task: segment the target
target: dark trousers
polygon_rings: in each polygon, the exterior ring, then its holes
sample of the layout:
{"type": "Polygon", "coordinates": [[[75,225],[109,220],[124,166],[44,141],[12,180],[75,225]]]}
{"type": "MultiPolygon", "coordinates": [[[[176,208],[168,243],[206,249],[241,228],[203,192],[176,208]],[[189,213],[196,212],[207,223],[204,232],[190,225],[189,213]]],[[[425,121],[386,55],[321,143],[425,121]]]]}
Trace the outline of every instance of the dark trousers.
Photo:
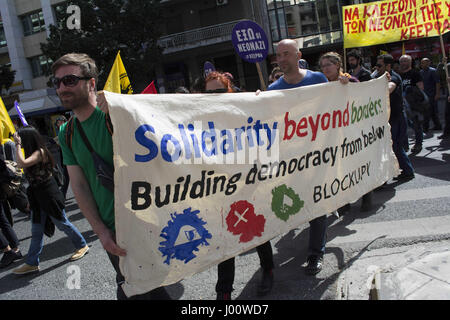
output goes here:
{"type": "Polygon", "coordinates": [[[432,120],[434,124],[435,127],[440,127],[441,125],[438,115],[437,101],[435,99],[435,93],[426,93],[429,98],[429,102],[430,106],[427,112],[424,116],[424,120],[423,129],[426,131],[430,130],[429,129],[429,124],[430,120],[432,120]]]}
{"type": "Polygon", "coordinates": [[[119,257],[111,254],[107,252],[109,258],[116,272],[117,294],[117,299],[120,300],[171,300],[170,295],[166,291],[164,287],[160,287],[143,294],[127,297],[124,292],[121,286],[125,281],[124,277],[121,273],[119,266],[119,257]]]}
{"type": "Polygon", "coordinates": [[[325,252],[325,248],[327,237],[326,230],[327,232],[327,216],[323,215],[309,222],[310,226],[309,241],[308,255],[314,255],[322,257],[325,252]]]}
{"type": "Polygon", "coordinates": [[[9,221],[6,216],[5,212],[4,212],[2,204],[0,204],[0,231],[1,229],[0,236],[0,250],[5,250],[8,246],[8,245],[12,248],[17,248],[19,244],[19,241],[16,234],[13,229],[9,221]]]}
{"type": "Polygon", "coordinates": [[[406,134],[403,127],[402,120],[405,120],[401,117],[397,118],[399,119],[394,119],[391,123],[391,133],[393,145],[392,146],[400,167],[402,169],[402,173],[409,175],[413,174],[414,172],[411,162],[403,147],[403,142],[405,138],[406,134]]]}
{"type": "MultiPolygon", "coordinates": [[[[218,279],[216,285],[216,292],[229,293],[233,291],[233,287],[235,272],[235,259],[234,257],[222,262],[218,266],[218,279]]],[[[274,268],[272,247],[271,246],[270,241],[269,241],[261,245],[256,248],[260,261],[260,265],[264,271],[268,271],[274,268]]]]}

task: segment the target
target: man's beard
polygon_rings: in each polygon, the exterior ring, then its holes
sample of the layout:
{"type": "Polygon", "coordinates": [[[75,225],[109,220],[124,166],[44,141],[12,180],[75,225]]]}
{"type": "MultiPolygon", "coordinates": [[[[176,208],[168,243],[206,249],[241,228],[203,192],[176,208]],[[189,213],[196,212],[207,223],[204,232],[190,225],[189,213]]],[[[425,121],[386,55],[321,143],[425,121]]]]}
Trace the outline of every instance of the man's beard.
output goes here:
{"type": "Polygon", "coordinates": [[[82,96],[77,96],[73,93],[61,93],[60,98],[61,102],[64,108],[70,110],[74,110],[78,108],[82,105],[87,103],[88,101],[88,97],[82,96]],[[69,97],[73,97],[69,100],[65,101],[64,98],[65,96],[69,97]]]}
{"type": "Polygon", "coordinates": [[[357,68],[358,65],[357,64],[353,64],[349,63],[349,67],[350,69],[354,69],[357,68]]]}

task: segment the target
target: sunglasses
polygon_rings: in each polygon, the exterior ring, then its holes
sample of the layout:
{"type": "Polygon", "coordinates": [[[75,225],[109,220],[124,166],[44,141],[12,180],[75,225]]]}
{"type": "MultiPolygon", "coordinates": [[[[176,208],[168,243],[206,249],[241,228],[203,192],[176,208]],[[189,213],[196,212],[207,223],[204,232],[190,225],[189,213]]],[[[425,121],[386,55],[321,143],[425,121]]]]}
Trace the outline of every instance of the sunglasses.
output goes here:
{"type": "Polygon", "coordinates": [[[380,68],[384,66],[385,65],[377,64],[376,63],[376,67],[380,68]]]}
{"type": "Polygon", "coordinates": [[[77,85],[80,80],[88,80],[92,78],[93,77],[79,77],[75,75],[67,75],[61,78],[54,77],[52,80],[52,83],[55,89],[59,89],[60,87],[61,82],[67,87],[73,87],[77,85]]]}
{"type": "Polygon", "coordinates": [[[205,93],[226,93],[229,91],[225,88],[219,88],[221,89],[210,90],[206,90],[205,93]]]}

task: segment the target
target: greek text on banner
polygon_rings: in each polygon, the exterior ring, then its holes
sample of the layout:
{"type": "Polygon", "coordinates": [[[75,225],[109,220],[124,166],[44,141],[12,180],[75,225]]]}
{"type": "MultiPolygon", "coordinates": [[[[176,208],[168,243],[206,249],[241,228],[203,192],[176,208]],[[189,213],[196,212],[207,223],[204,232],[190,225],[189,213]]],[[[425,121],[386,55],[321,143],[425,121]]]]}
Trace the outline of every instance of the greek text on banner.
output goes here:
{"type": "Polygon", "coordinates": [[[141,294],[157,287],[174,283],[248,250],[315,218],[330,213],[347,203],[354,201],[399,173],[398,163],[393,152],[389,122],[389,101],[386,76],[368,82],[343,85],[336,82],[286,90],[262,92],[257,96],[253,93],[208,94],[122,95],[105,92],[114,126],[115,204],[117,242],[128,252],[120,261],[120,267],[125,277],[123,288],[127,295],[141,294]]]}
{"type": "Polygon", "coordinates": [[[408,0],[386,0],[342,7],[344,42],[344,48],[360,47],[427,37],[439,36],[439,31],[443,34],[450,31],[450,0],[408,0]]]}

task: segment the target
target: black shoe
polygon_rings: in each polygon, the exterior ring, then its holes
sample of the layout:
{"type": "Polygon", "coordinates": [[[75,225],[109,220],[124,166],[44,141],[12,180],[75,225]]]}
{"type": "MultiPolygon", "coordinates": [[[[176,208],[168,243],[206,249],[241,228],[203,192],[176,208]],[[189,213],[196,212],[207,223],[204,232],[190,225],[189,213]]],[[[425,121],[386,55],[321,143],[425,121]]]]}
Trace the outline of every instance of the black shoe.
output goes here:
{"type": "Polygon", "coordinates": [[[411,180],[415,178],[415,174],[414,173],[408,174],[401,173],[400,175],[394,178],[393,179],[397,181],[405,182],[411,180]]]}
{"type": "Polygon", "coordinates": [[[231,293],[229,292],[224,293],[222,292],[218,292],[216,298],[216,300],[231,300],[231,293]]]}
{"type": "Polygon", "coordinates": [[[422,145],[415,144],[411,150],[412,155],[413,154],[417,154],[420,153],[422,149],[422,145]]]}
{"type": "Polygon", "coordinates": [[[349,203],[337,209],[338,214],[341,216],[342,216],[346,213],[350,211],[351,207],[349,203]]]}
{"type": "Polygon", "coordinates": [[[22,258],[23,257],[20,251],[15,252],[12,250],[5,252],[1,260],[0,261],[0,268],[4,268],[8,266],[13,263],[13,262],[22,258]]]}
{"type": "Polygon", "coordinates": [[[450,134],[443,134],[437,137],[439,139],[446,139],[450,138],[450,134]]]}
{"type": "Polygon", "coordinates": [[[273,274],[272,270],[268,270],[270,271],[263,271],[263,273],[260,284],[258,286],[257,291],[257,295],[259,296],[263,296],[267,294],[271,291],[273,284],[274,277],[273,274]]]}
{"type": "Polygon", "coordinates": [[[321,256],[314,255],[310,255],[307,259],[308,264],[307,265],[305,269],[305,273],[308,275],[314,275],[318,273],[322,270],[323,261],[323,257],[321,256]]]}

